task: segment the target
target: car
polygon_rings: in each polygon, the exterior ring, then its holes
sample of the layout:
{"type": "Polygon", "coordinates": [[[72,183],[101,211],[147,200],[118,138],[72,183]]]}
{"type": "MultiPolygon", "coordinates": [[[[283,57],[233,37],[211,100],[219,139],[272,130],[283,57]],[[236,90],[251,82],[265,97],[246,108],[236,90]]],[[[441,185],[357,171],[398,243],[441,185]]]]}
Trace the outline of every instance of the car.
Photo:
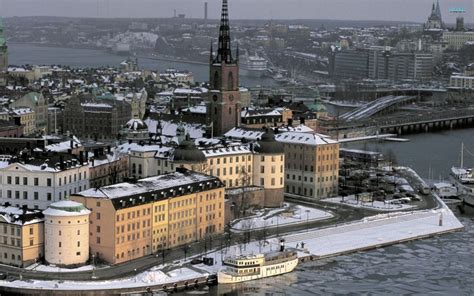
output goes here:
{"type": "Polygon", "coordinates": [[[198,258],[193,258],[195,259],[192,259],[190,263],[193,265],[202,264],[203,262],[203,260],[198,258]]]}

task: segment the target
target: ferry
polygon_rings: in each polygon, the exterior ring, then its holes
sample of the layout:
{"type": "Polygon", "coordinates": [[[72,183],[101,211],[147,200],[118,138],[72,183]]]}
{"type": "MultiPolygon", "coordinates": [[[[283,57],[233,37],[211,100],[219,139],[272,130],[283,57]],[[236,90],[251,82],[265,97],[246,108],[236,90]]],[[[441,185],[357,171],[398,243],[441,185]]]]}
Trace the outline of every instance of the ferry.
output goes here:
{"type": "Polygon", "coordinates": [[[261,57],[257,56],[244,56],[241,61],[241,65],[252,75],[261,76],[265,75],[268,71],[268,61],[265,59],[261,57]]]}
{"type": "Polygon", "coordinates": [[[298,260],[297,252],[294,250],[285,250],[283,245],[282,245],[279,252],[277,251],[254,255],[239,256],[229,257],[224,260],[222,269],[218,273],[218,284],[228,284],[237,283],[270,277],[292,272],[296,267],[299,261],[298,260]]]}

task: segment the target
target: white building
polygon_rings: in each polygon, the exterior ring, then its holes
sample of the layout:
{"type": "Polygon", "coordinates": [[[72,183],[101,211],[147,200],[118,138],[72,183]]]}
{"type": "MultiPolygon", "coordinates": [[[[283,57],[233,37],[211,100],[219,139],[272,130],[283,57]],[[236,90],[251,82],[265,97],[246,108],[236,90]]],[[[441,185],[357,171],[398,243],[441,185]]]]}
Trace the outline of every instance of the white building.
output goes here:
{"type": "Polygon", "coordinates": [[[474,41],[474,32],[452,31],[445,31],[447,32],[443,32],[443,38],[442,36],[443,42],[447,43],[446,44],[448,49],[457,50],[461,49],[467,42],[471,42],[474,41]]]}
{"type": "Polygon", "coordinates": [[[25,164],[18,162],[9,164],[5,162],[0,163],[0,203],[8,202],[12,205],[17,207],[26,206],[31,209],[46,209],[51,203],[67,199],[69,195],[82,191],[89,188],[89,166],[74,159],[65,161],[63,163],[50,161],[49,163],[39,164],[25,164]]]}

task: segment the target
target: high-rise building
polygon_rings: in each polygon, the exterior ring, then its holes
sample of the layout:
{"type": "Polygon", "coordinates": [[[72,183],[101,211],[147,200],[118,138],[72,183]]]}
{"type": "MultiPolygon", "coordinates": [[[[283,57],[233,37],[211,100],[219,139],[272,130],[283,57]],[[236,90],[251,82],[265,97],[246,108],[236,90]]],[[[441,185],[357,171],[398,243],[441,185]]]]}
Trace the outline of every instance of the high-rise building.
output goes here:
{"type": "Polygon", "coordinates": [[[7,82],[8,59],[8,48],[6,42],[6,40],[3,34],[3,25],[1,19],[0,20],[0,86],[5,86],[7,82]]]}
{"type": "Polygon", "coordinates": [[[238,49],[235,57],[233,56],[231,46],[230,28],[228,14],[228,0],[223,0],[221,20],[219,32],[217,56],[215,56],[211,45],[210,56],[210,88],[207,112],[209,123],[211,127],[211,136],[217,136],[225,134],[226,132],[239,125],[240,121],[241,111],[239,84],[239,68],[238,49]]]}

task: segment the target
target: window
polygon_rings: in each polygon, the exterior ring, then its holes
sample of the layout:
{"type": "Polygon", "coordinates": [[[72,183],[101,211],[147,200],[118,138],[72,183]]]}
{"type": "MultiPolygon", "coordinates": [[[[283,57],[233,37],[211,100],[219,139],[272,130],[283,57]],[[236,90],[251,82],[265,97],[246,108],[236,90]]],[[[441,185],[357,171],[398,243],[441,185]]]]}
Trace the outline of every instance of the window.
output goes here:
{"type": "Polygon", "coordinates": [[[261,166],[261,170],[260,171],[262,174],[265,173],[265,167],[263,166],[261,166]]]}
{"type": "Polygon", "coordinates": [[[59,243],[59,247],[61,248],[62,247],[62,243],[60,241],[59,243]]]}
{"type": "Polygon", "coordinates": [[[97,237],[96,240],[97,244],[100,244],[100,237],[97,237]]]}
{"type": "Polygon", "coordinates": [[[12,198],[12,194],[11,190],[7,190],[7,198],[12,198]]]}
{"type": "Polygon", "coordinates": [[[39,193],[38,192],[34,192],[34,200],[38,200],[39,198],[39,193]]]}
{"type": "Polygon", "coordinates": [[[32,235],[33,235],[33,231],[34,231],[32,227],[30,227],[29,230],[29,234],[32,235]]]}
{"type": "Polygon", "coordinates": [[[80,241],[77,241],[77,247],[80,247],[80,241]]]}
{"type": "Polygon", "coordinates": [[[52,182],[51,178],[48,178],[47,181],[47,186],[50,187],[52,186],[52,182]]]}
{"type": "Polygon", "coordinates": [[[9,176],[7,178],[7,184],[12,184],[12,178],[13,177],[9,176]]]}
{"type": "Polygon", "coordinates": [[[264,182],[265,184],[264,179],[265,178],[261,178],[260,181],[260,185],[263,186],[264,186],[264,182]]]}
{"type": "Polygon", "coordinates": [[[33,239],[30,239],[29,244],[31,246],[35,245],[34,244],[34,243],[33,239]]]}
{"type": "Polygon", "coordinates": [[[34,178],[34,185],[37,186],[39,185],[39,179],[38,178],[34,178]]]}
{"type": "Polygon", "coordinates": [[[28,185],[28,178],[27,177],[23,177],[23,185],[28,185]]]}
{"type": "Polygon", "coordinates": [[[96,219],[99,220],[100,220],[100,213],[96,213],[96,219]]]}
{"type": "Polygon", "coordinates": [[[76,252],[76,256],[80,256],[81,254],[81,252],[76,252]]]}
{"type": "Polygon", "coordinates": [[[20,192],[19,191],[15,191],[15,199],[19,199],[20,197],[20,192]]]}
{"type": "Polygon", "coordinates": [[[96,228],[96,232],[99,233],[101,232],[101,230],[100,226],[97,226],[96,228]]]}
{"type": "Polygon", "coordinates": [[[23,199],[26,200],[28,199],[28,194],[25,190],[23,193],[23,199]]]}
{"type": "Polygon", "coordinates": [[[52,194],[51,193],[47,193],[47,200],[50,201],[52,200],[52,194]]]}
{"type": "Polygon", "coordinates": [[[15,177],[15,183],[16,185],[20,185],[20,177],[15,177]]]}

